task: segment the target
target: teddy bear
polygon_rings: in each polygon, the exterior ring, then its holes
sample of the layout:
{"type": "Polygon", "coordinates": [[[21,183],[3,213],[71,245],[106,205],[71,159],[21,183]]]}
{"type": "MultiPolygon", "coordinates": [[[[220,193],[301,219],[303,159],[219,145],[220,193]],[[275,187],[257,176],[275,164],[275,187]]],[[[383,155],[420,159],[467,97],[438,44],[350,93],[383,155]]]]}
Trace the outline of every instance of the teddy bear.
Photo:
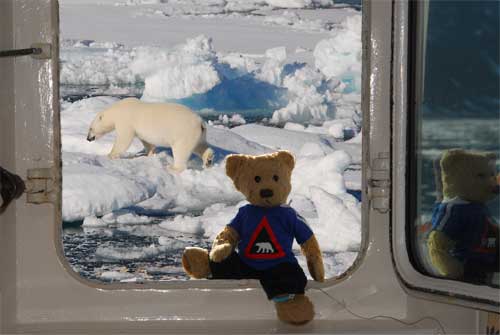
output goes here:
{"type": "Polygon", "coordinates": [[[187,274],[192,278],[227,279],[259,279],[268,299],[274,302],[278,318],[285,322],[296,325],[305,324],[314,318],[314,306],[304,292],[307,279],[292,251],[293,239],[297,241],[306,258],[309,271],[313,279],[320,282],[324,281],[324,268],[321,250],[314,234],[303,218],[292,208],[285,203],[291,190],[291,174],[296,162],[293,155],[286,151],[280,151],[275,153],[255,156],[237,154],[229,155],[226,161],[226,173],[232,180],[236,189],[244,195],[249,203],[239,209],[237,214],[216,237],[210,251],[196,247],[186,248],[182,258],[182,264],[187,274]]]}
{"type": "Polygon", "coordinates": [[[443,153],[440,163],[443,199],[435,205],[432,217],[432,228],[427,240],[427,246],[431,264],[439,276],[474,283],[488,283],[494,273],[499,271],[499,227],[489,212],[486,204],[497,196],[499,192],[499,177],[495,172],[495,154],[457,149],[450,149],[443,153]]]}

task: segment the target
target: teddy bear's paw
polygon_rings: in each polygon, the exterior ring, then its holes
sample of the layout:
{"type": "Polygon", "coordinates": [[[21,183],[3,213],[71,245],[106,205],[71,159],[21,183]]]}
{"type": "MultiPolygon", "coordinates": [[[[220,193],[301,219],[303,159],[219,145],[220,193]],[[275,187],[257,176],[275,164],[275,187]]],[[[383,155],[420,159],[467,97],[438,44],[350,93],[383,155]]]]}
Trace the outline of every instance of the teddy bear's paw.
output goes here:
{"type": "Polygon", "coordinates": [[[278,318],[282,321],[288,323],[295,325],[302,325],[310,321],[314,318],[314,307],[312,303],[308,297],[302,294],[297,294],[293,299],[283,302],[276,302],[275,304],[278,318]]]}
{"type": "Polygon", "coordinates": [[[225,243],[220,245],[214,246],[210,252],[210,260],[217,263],[221,262],[225,259],[230,256],[233,251],[233,246],[229,243],[225,243]]]}
{"type": "Polygon", "coordinates": [[[195,247],[186,248],[182,257],[182,262],[185,272],[191,277],[196,279],[200,279],[207,278],[210,274],[209,258],[208,251],[204,249],[195,247]]]}

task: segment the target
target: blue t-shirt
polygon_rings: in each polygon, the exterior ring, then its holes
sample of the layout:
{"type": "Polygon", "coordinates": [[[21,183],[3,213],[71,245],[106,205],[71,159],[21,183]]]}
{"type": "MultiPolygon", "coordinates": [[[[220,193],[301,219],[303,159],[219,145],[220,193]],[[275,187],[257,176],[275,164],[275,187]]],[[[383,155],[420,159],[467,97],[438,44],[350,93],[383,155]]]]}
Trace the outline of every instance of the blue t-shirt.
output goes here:
{"type": "Polygon", "coordinates": [[[294,237],[300,245],[305,242],[311,237],[313,233],[303,218],[292,208],[284,205],[270,208],[255,206],[250,204],[240,208],[238,213],[228,226],[236,230],[239,235],[240,240],[238,244],[238,253],[242,261],[248,265],[258,270],[264,270],[284,262],[291,262],[298,263],[293,253],[292,248],[294,237]]]}
{"type": "Polygon", "coordinates": [[[497,238],[498,240],[498,224],[495,224],[485,204],[473,203],[458,199],[446,202],[438,203],[434,209],[432,219],[432,229],[440,231],[445,234],[456,243],[450,254],[463,261],[473,259],[477,257],[485,260],[490,259],[493,261],[498,259],[497,238]]]}

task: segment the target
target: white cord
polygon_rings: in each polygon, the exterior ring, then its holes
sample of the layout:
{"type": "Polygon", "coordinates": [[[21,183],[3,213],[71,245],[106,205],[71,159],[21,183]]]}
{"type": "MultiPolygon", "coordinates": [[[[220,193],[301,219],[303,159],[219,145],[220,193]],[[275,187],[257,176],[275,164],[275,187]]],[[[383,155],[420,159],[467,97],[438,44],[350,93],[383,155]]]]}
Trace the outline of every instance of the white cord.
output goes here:
{"type": "Polygon", "coordinates": [[[413,326],[427,319],[436,322],[440,329],[443,334],[447,334],[443,326],[438,319],[429,316],[423,317],[413,322],[406,322],[401,320],[394,317],[382,315],[378,315],[370,317],[365,317],[358,314],[349,309],[344,301],[340,301],[332,296],[323,289],[319,288],[319,290],[327,296],[338,304],[342,306],[347,312],[356,317],[362,319],[367,320],[371,320],[379,318],[383,318],[392,320],[400,323],[407,326],[413,326]]]}

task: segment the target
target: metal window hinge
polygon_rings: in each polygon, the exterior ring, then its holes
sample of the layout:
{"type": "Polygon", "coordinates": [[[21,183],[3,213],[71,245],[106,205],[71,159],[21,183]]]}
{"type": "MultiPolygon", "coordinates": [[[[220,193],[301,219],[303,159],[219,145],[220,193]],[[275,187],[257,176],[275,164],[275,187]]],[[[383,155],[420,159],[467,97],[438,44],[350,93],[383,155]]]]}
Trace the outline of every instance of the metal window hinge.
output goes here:
{"type": "Polygon", "coordinates": [[[387,213],[390,209],[390,153],[386,152],[382,152],[373,160],[370,169],[369,167],[368,186],[368,199],[369,199],[371,208],[381,213],[387,213]]]}
{"type": "Polygon", "coordinates": [[[35,169],[28,169],[27,172],[26,190],[27,198],[27,203],[37,204],[48,203],[53,203],[55,199],[55,176],[54,169],[50,168],[37,168],[35,169]]]}
{"type": "Polygon", "coordinates": [[[36,43],[32,44],[30,48],[21,49],[7,50],[0,50],[0,58],[5,57],[14,57],[31,55],[34,59],[50,59],[52,54],[52,45],[48,43],[36,43]]]}

